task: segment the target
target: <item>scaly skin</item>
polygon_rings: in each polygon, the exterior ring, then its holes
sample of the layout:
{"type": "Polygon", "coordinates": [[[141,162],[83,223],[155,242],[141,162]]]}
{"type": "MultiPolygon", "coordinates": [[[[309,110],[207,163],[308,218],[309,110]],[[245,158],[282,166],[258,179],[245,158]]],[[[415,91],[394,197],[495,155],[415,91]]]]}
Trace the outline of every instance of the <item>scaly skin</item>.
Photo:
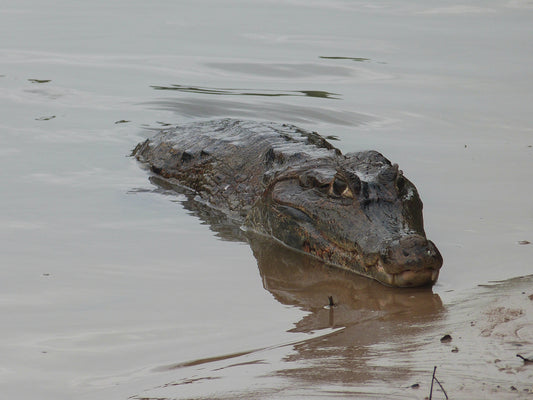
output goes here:
{"type": "Polygon", "coordinates": [[[224,119],[190,124],[163,131],[136,147],[132,154],[140,161],[146,163],[155,174],[192,190],[207,204],[242,222],[245,228],[270,236],[297,250],[305,252],[337,266],[375,279],[386,285],[401,287],[431,285],[437,280],[442,258],[434,244],[426,239],[423,226],[422,203],[415,187],[400,171],[378,152],[368,151],[344,155],[318,134],[305,131],[292,125],[224,119]]]}

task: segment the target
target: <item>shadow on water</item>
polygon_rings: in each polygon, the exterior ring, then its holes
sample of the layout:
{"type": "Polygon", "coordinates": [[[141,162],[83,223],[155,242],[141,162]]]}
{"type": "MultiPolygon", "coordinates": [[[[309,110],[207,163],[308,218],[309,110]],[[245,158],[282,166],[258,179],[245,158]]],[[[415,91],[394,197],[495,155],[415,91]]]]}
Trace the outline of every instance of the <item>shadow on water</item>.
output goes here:
{"type": "MultiPolygon", "coordinates": [[[[445,310],[439,297],[430,288],[404,289],[388,288],[374,281],[328,265],[319,260],[288,248],[269,238],[241,230],[239,223],[195,200],[191,194],[159,177],[153,176],[149,179],[158,187],[155,191],[167,194],[177,193],[186,194],[186,200],[181,202],[186,209],[210,227],[220,239],[230,241],[242,241],[250,243],[264,287],[282,304],[300,308],[308,313],[289,331],[308,333],[333,327],[330,333],[294,344],[294,352],[284,360],[288,368],[277,371],[277,375],[301,381],[359,383],[382,378],[388,381],[396,379],[407,380],[410,373],[408,366],[386,365],[372,368],[376,355],[372,353],[373,347],[381,345],[391,346],[394,352],[401,352],[406,355],[423,345],[416,337],[433,327],[433,323],[443,318],[445,310]],[[335,306],[329,307],[329,296],[333,301],[335,306]]],[[[211,359],[191,361],[160,369],[165,370],[195,365],[211,359]]],[[[245,352],[212,360],[238,357],[251,352],[245,352]]]]}

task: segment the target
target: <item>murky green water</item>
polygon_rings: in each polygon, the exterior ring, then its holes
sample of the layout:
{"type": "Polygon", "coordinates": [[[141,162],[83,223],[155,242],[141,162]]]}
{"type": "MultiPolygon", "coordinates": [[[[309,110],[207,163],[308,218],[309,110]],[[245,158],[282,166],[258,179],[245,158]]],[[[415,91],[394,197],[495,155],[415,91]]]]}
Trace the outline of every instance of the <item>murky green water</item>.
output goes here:
{"type": "MultiPolygon", "coordinates": [[[[317,1],[113,1],[71,2],[5,1],[0,8],[0,288],[0,388],[5,398],[82,399],[171,398],[351,398],[425,398],[434,363],[453,376],[453,358],[432,359],[431,339],[463,321],[475,296],[477,285],[532,274],[533,245],[518,242],[533,241],[533,24],[533,5],[527,1],[423,2],[317,1]],[[434,291],[392,291],[362,279],[352,279],[273,249],[265,264],[262,248],[223,239],[193,211],[181,205],[183,198],[155,190],[142,169],[128,156],[135,144],[163,125],[215,117],[231,117],[288,122],[338,138],[336,145],[344,151],[376,149],[398,164],[418,188],[424,202],[426,231],[444,255],[445,264],[434,291]],[[329,292],[342,299],[335,310],[325,309],[329,292]],[[419,381],[420,391],[409,388],[419,381]]],[[[508,375],[523,395],[530,375],[509,362],[501,386],[509,388],[508,375]]],[[[488,376],[486,366],[468,366],[464,357],[452,382],[459,388],[461,372],[472,370],[468,383],[488,376]]],[[[531,337],[522,334],[516,341],[531,347],[531,337]]],[[[515,290],[527,292],[529,286],[519,283],[515,290]]]]}

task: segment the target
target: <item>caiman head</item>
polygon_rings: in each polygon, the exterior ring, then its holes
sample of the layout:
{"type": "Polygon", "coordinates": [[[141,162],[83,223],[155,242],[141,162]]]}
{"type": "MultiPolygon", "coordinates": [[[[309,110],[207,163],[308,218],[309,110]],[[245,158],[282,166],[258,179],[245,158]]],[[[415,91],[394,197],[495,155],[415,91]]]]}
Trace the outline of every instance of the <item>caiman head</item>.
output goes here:
{"type": "Polygon", "coordinates": [[[407,287],[431,285],[436,282],[443,260],[436,246],[426,238],[423,225],[422,204],[415,186],[406,178],[398,168],[378,152],[368,151],[327,159],[316,160],[275,172],[265,178],[266,189],[251,211],[245,223],[247,227],[274,237],[290,247],[306,252],[327,262],[375,279],[388,286],[407,287]]]}

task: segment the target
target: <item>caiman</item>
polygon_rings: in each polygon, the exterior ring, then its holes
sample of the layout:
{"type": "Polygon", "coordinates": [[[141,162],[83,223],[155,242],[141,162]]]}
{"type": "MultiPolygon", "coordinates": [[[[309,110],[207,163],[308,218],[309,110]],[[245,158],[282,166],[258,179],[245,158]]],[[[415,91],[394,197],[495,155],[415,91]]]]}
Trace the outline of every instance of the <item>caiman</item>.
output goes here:
{"type": "Polygon", "coordinates": [[[436,246],[427,239],[424,231],[421,200],[415,187],[394,164],[377,151],[365,151],[344,154],[319,134],[285,124],[225,119],[191,123],[163,130],[150,139],[137,145],[132,154],[140,161],[147,164],[153,173],[169,181],[193,191],[197,199],[239,221],[245,229],[275,238],[287,246],[314,256],[326,262],[374,279],[388,286],[405,287],[431,285],[436,282],[443,260],[436,246]]]}

